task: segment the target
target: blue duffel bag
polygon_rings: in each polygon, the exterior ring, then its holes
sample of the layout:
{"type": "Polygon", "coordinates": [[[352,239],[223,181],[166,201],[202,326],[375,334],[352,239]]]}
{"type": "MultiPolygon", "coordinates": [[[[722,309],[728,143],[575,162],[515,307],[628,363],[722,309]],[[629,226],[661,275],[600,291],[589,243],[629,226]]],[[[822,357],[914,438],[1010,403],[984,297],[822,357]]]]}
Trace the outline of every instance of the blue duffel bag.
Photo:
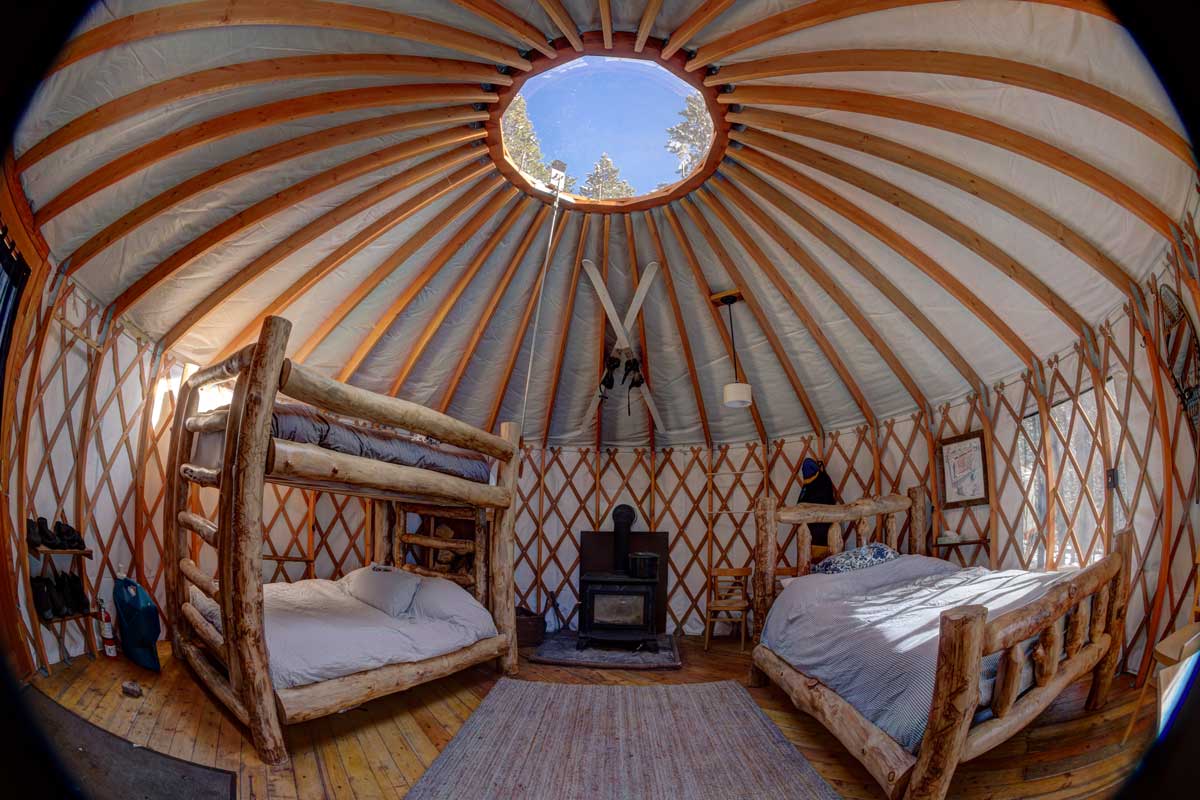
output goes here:
{"type": "Polygon", "coordinates": [[[113,596],[116,621],[122,649],[128,658],[141,667],[155,671],[160,671],[157,643],[161,630],[160,620],[157,607],[148,592],[134,580],[127,578],[118,578],[114,585],[113,596]]]}

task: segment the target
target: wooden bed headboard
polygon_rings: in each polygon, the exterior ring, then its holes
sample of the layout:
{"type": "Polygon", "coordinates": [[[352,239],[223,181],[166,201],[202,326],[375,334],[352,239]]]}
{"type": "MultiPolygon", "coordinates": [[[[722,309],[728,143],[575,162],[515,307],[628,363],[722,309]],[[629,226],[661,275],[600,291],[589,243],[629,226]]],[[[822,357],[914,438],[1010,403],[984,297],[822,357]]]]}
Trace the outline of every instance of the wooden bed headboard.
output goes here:
{"type": "Polygon", "coordinates": [[[773,496],[760,497],[755,506],[756,545],[755,550],[755,568],[752,580],[756,639],[760,633],[767,613],[776,596],[776,577],[806,575],[811,568],[814,553],[809,525],[816,523],[830,523],[825,555],[842,552],[849,533],[857,533],[860,546],[871,540],[879,527],[873,520],[882,516],[883,541],[890,547],[898,549],[902,515],[908,514],[910,521],[910,530],[917,554],[924,555],[928,523],[926,491],[922,485],[909,488],[906,495],[893,494],[861,498],[850,503],[829,505],[805,503],[781,506],[773,496]],[[779,567],[778,562],[778,527],[780,523],[798,525],[796,567],[779,567]]]}

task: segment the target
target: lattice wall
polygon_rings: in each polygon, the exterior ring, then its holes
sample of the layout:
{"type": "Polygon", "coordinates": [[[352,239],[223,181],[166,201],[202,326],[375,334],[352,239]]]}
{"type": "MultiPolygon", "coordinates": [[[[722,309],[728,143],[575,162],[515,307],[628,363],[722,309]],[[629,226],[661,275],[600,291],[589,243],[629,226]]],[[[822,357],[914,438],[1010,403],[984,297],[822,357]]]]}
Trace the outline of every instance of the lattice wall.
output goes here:
{"type": "MultiPolygon", "coordinates": [[[[1099,373],[1107,377],[1097,392],[1085,354],[1073,351],[1046,361],[1044,382],[1029,374],[997,386],[988,395],[868,426],[827,433],[826,437],[715,447],[523,450],[519,483],[516,580],[518,601],[546,613],[552,596],[573,625],[578,597],[579,531],[607,527],[615,504],[628,501],[653,528],[670,531],[669,614],[672,628],[701,631],[708,570],[715,565],[748,566],[752,560],[754,501],[764,490],[789,503],[799,494],[798,466],[806,456],[823,457],[843,500],[924,484],[935,497],[936,475],[930,457],[931,441],[980,428],[991,438],[993,505],[933,511],[934,531],[949,530],[977,543],[936,552],[963,564],[1017,568],[1068,567],[1100,557],[1108,545],[1109,532],[1131,521],[1138,533],[1133,598],[1129,618],[1129,667],[1142,667],[1160,575],[1164,588],[1154,639],[1187,618],[1194,584],[1196,460],[1191,430],[1169,385],[1165,400],[1170,434],[1179,445],[1169,475],[1164,472],[1149,362],[1139,336],[1125,315],[1099,329],[1099,373]],[[1163,565],[1163,485],[1172,485],[1169,561],[1163,565]],[[1118,472],[1117,488],[1105,490],[1105,469],[1110,463],[1118,472]],[[1053,549],[1046,526],[1053,519],[1053,549]]],[[[23,513],[78,519],[98,558],[88,566],[98,594],[108,596],[117,565],[125,562],[161,603],[164,469],[174,402],[185,367],[116,328],[104,332],[100,308],[67,284],[42,307],[25,348],[25,377],[19,389],[23,403],[11,430],[16,452],[8,454],[15,496],[10,503],[9,547],[22,582],[30,568],[21,546],[23,513]]],[[[365,504],[359,499],[272,486],[265,499],[264,553],[271,557],[263,567],[266,579],[337,578],[369,560],[365,504]]],[[[206,514],[215,514],[217,495],[208,489],[192,499],[206,514]]],[[[782,532],[781,564],[795,563],[793,532],[782,532]]],[[[52,639],[40,643],[50,662],[60,656],[52,639]]],[[[902,548],[912,550],[910,531],[902,530],[902,548]]],[[[66,642],[74,653],[83,644],[77,635],[66,642]]],[[[215,568],[210,552],[201,566],[215,568]]]]}

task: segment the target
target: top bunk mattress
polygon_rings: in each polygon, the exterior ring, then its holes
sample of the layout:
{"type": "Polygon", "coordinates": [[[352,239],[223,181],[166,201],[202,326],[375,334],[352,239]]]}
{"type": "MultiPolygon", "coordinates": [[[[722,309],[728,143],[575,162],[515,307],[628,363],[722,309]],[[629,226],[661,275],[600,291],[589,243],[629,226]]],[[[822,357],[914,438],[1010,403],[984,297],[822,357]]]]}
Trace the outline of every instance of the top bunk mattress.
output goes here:
{"type": "MultiPolygon", "coordinates": [[[[960,568],[940,559],[906,554],[882,564],[841,574],[811,574],[791,581],[770,608],[761,642],[798,670],[826,685],[911,753],[916,754],[924,734],[933,693],[941,613],[955,606],[978,604],[987,607],[989,619],[1039,597],[1065,573],[1038,573],[1015,570],[995,571],[980,567],[960,568]]],[[[980,706],[990,703],[999,657],[998,653],[985,657],[980,682],[980,706]]],[[[1020,682],[1022,691],[1033,683],[1032,671],[1026,658],[1020,682]]],[[[1025,642],[1027,653],[1036,637],[1025,642]]]]}
{"type": "MultiPolygon", "coordinates": [[[[352,423],[309,406],[296,403],[277,402],[272,413],[271,433],[273,437],[294,442],[314,445],[337,452],[403,466],[417,467],[480,483],[490,483],[491,464],[483,457],[448,445],[423,441],[410,434],[394,429],[376,428],[352,423]]],[[[224,436],[223,432],[208,432],[197,435],[192,461],[202,467],[220,469],[223,456],[224,436]]]]}

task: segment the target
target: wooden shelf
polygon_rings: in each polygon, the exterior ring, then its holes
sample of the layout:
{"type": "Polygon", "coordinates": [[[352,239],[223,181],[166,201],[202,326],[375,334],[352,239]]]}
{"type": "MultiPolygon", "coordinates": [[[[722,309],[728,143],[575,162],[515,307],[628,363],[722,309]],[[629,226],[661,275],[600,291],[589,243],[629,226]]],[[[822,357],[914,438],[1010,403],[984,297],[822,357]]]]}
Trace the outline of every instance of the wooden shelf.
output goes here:
{"type": "Polygon", "coordinates": [[[72,614],[64,616],[56,616],[49,620],[45,620],[39,614],[38,619],[43,625],[49,626],[59,622],[65,622],[97,617],[98,612],[93,610],[88,612],[72,614]]]}
{"type": "Polygon", "coordinates": [[[41,555],[58,555],[81,556],[91,560],[94,552],[90,549],[52,549],[44,546],[40,546],[34,551],[41,555]]]}
{"type": "Polygon", "coordinates": [[[956,542],[940,543],[936,542],[932,545],[935,547],[950,548],[965,546],[979,546],[988,547],[988,540],[984,539],[975,539],[973,540],[965,540],[956,542]]]}

